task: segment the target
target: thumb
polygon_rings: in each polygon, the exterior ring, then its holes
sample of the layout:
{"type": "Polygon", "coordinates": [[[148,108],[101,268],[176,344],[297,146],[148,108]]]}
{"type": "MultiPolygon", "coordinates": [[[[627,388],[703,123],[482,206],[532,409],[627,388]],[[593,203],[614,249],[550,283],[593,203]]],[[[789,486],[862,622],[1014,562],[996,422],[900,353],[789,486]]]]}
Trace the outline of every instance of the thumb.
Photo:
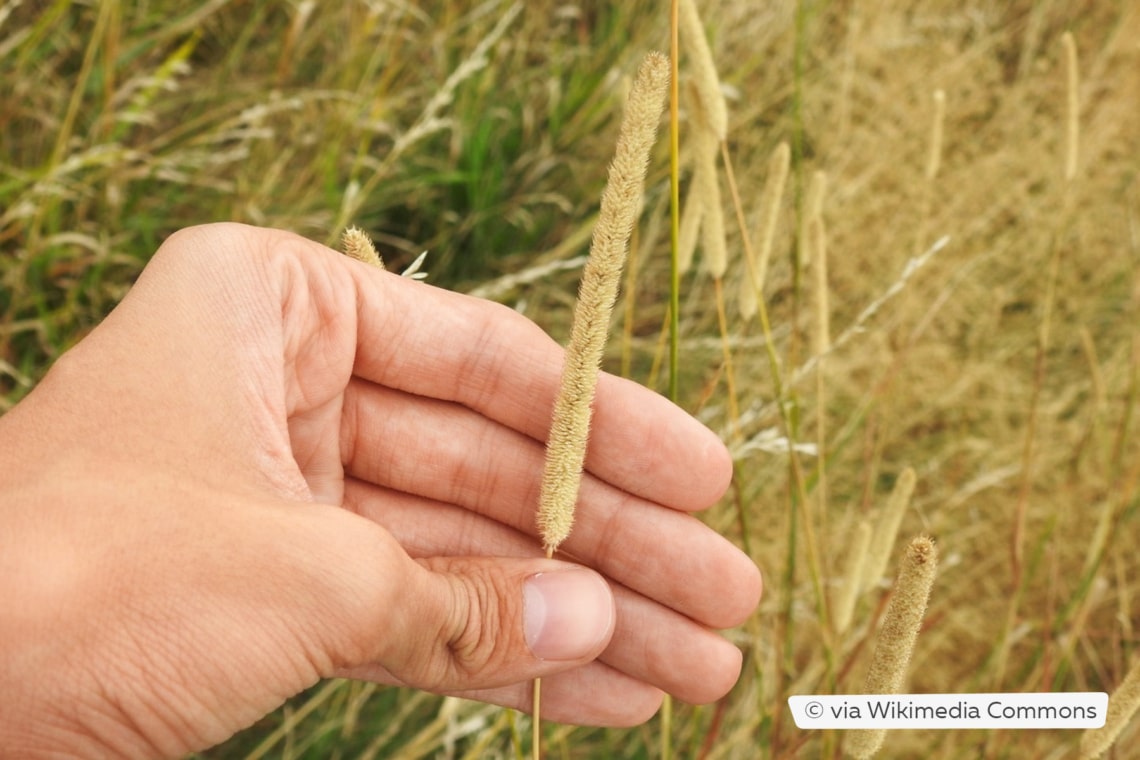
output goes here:
{"type": "Polygon", "coordinates": [[[464,557],[412,561],[393,603],[379,664],[403,683],[437,692],[492,688],[521,682],[587,663],[603,652],[613,633],[615,618],[613,594],[601,575],[584,567],[554,560],[464,557]]]}
{"type": "Polygon", "coordinates": [[[541,558],[445,557],[411,559],[392,536],[373,523],[343,512],[343,516],[358,524],[337,542],[342,584],[336,595],[340,614],[323,616],[325,623],[340,629],[327,640],[349,645],[333,655],[340,675],[386,681],[437,692],[451,692],[484,689],[522,682],[587,663],[597,657],[609,643],[616,620],[614,598],[606,579],[591,569],[565,562],[541,558]]]}

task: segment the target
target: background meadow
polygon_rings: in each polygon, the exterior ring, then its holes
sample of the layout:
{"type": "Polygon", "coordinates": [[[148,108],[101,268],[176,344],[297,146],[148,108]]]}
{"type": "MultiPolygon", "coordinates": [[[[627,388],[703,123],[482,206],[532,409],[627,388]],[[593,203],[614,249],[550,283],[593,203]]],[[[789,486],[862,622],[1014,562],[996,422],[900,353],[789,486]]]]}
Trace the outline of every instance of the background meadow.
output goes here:
{"type": "MultiPolygon", "coordinates": [[[[833,614],[857,525],[876,520],[901,472],[913,467],[917,484],[889,562],[896,567],[906,537],[925,531],[937,540],[942,561],[910,670],[909,689],[918,692],[1113,690],[1129,667],[1140,624],[1140,464],[1136,404],[1140,386],[1140,4],[1126,0],[1075,3],[1046,0],[777,1],[707,0],[698,2],[729,105],[728,149],[749,237],[756,236],[770,153],[786,141],[792,156],[764,292],[771,337],[737,309],[744,249],[725,176],[719,175],[727,233],[723,326],[701,253],[680,284],[680,403],[722,434],[737,456],[734,488],[705,518],[750,553],[766,574],[766,597],[751,622],[728,634],[747,654],[735,691],[715,706],[676,705],[667,737],[657,720],[632,731],[546,726],[548,757],[839,757],[843,734],[797,730],[785,708],[788,694],[859,691],[894,570],[857,596],[850,625],[840,631],[833,614]],[[803,241],[815,173],[827,175],[818,215],[826,234],[830,350],[816,357],[816,261],[803,241]],[[1079,60],[1077,152],[1069,147],[1068,83],[1062,34],[1071,33],[1079,60]],[[938,89],[946,102],[937,170],[929,161],[938,89]]],[[[668,50],[667,3],[209,0],[192,5],[161,0],[0,1],[0,412],[20,400],[58,355],[85,335],[119,300],[162,239],[181,226],[224,219],[284,227],[331,244],[349,222],[368,230],[391,268],[400,269],[426,248],[429,282],[509,303],[563,341],[629,78],[647,50],[668,50]]],[[[502,709],[363,684],[321,684],[204,757],[523,757],[529,750],[529,718],[502,709]]],[[[650,173],[646,198],[605,367],[665,391],[669,273],[667,140],[661,139],[650,173]]],[[[1059,731],[891,732],[883,757],[1075,758],[1079,734],[1059,731]]],[[[681,58],[681,157],[694,113],[687,59],[681,58]]],[[[1140,742],[1140,722],[1124,730],[1118,749],[1140,742]]]]}

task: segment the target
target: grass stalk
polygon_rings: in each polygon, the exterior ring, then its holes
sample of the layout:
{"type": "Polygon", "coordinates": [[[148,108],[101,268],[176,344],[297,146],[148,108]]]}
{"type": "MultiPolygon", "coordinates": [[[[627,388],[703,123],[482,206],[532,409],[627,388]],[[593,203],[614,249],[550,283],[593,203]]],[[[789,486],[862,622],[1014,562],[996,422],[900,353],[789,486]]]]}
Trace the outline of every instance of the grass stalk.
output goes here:
{"type": "MultiPolygon", "coordinates": [[[[668,398],[675,403],[679,403],[679,354],[680,266],[680,211],[679,188],[680,159],[679,142],[679,0],[670,0],[670,48],[669,55],[670,77],[669,103],[670,245],[668,329],[669,341],[668,398]]],[[[661,755],[664,760],[671,758],[672,713],[672,696],[665,694],[661,710],[661,755]]]]}
{"type": "MultiPolygon", "coordinates": [[[[584,464],[597,379],[632,231],[640,209],[645,177],[670,78],[668,59],[657,53],[649,53],[638,70],[621,123],[615,155],[602,196],[600,212],[581,281],[548,439],[536,524],[549,559],[570,533],[584,464]]],[[[541,758],[541,679],[535,679],[533,692],[534,758],[541,758]]]]}
{"type": "Polygon", "coordinates": [[[821,532],[826,535],[828,522],[827,445],[826,415],[827,406],[825,368],[826,357],[831,346],[828,294],[828,265],[825,233],[822,217],[817,215],[809,223],[815,280],[815,329],[813,335],[813,351],[818,361],[816,373],[817,480],[815,488],[821,532]]]}
{"type": "Polygon", "coordinates": [[[670,190],[670,247],[668,328],[669,342],[668,396],[676,404],[679,399],[678,376],[679,356],[680,266],[679,254],[680,228],[679,174],[679,41],[678,0],[670,0],[670,55],[669,128],[670,190]]]}

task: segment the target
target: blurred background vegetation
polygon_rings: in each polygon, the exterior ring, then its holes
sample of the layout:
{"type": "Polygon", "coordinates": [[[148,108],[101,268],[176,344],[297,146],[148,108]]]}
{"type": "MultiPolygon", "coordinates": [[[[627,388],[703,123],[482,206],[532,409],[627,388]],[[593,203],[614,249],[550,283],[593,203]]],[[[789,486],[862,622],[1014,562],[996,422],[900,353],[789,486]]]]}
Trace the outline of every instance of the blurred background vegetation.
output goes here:
{"type": "MultiPolygon", "coordinates": [[[[699,3],[731,110],[728,145],[748,226],[755,227],[769,153],[782,140],[792,145],[793,163],[765,293],[781,384],[776,385],[760,328],[738,317],[730,297],[726,335],[718,328],[712,283],[698,271],[683,278],[681,301],[682,404],[724,435],[738,459],[734,488],[706,519],[749,551],[767,574],[767,597],[753,621],[728,635],[746,651],[746,669],[735,691],[715,706],[678,706],[668,745],[678,758],[839,757],[842,734],[796,730],[785,708],[788,694],[858,691],[890,582],[861,596],[851,628],[835,632],[818,612],[841,585],[847,542],[859,520],[874,516],[905,466],[918,472],[918,487],[902,533],[930,532],[944,559],[912,667],[910,689],[918,692],[1108,690],[1120,681],[1137,643],[1139,577],[1137,399],[1140,218],[1140,6],[1130,0],[1072,3],[1049,0],[906,0],[877,4],[846,0],[709,0],[699,3]],[[813,362],[811,297],[799,233],[808,178],[824,170],[831,330],[838,339],[824,363],[813,362]],[[1072,33],[1080,58],[1080,141],[1076,176],[1064,177],[1067,85],[1060,37],[1072,33]],[[945,135],[938,174],[926,175],[935,89],[946,92],[945,135]],[[728,344],[741,418],[731,419],[723,342],[728,344]],[[802,525],[809,520],[823,576],[813,583],[802,525]],[[822,445],[823,458],[787,450],[787,438],[822,445]],[[945,235],[945,248],[912,263],[945,235]]],[[[562,340],[629,78],[646,50],[667,48],[667,3],[215,0],[189,4],[162,0],[0,1],[0,412],[20,400],[56,358],[112,309],[165,236],[186,225],[227,219],[283,227],[331,244],[349,222],[368,230],[394,269],[426,250],[430,283],[505,300],[562,340]]],[[[205,757],[520,757],[528,748],[528,718],[496,708],[368,685],[329,682],[310,691],[205,757]]],[[[607,367],[659,389],[664,385],[662,328],[668,303],[667,162],[663,140],[649,177],[646,204],[607,367]]],[[[1063,758],[1076,750],[1072,731],[891,733],[883,756],[1063,758]]],[[[628,731],[548,726],[550,757],[660,757],[664,742],[657,722],[628,731]]],[[[729,295],[743,274],[740,230],[729,224],[729,295]]],[[[682,153],[689,114],[682,59],[682,153]]],[[[1137,743],[1132,727],[1117,746],[1137,743]]]]}

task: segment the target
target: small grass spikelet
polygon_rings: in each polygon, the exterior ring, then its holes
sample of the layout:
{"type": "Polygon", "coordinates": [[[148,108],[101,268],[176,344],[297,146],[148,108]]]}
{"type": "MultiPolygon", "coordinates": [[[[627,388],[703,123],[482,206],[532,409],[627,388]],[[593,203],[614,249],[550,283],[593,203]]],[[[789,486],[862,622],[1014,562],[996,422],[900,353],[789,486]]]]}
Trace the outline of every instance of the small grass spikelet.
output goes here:
{"type": "Polygon", "coordinates": [[[899,476],[884,508],[876,522],[864,572],[863,587],[869,589],[879,582],[886,571],[890,561],[890,554],[895,544],[896,538],[916,484],[916,475],[913,469],[908,466],[899,476]]]}
{"type": "Polygon", "coordinates": [[[628,244],[639,208],[650,152],[663,108],[669,76],[669,62],[665,56],[651,52],[639,68],[622,121],[616,150],[601,201],[601,208],[581,283],[548,441],[537,522],[548,557],[567,538],[571,530],[586,449],[595,386],[628,244]]]}
{"type": "MultiPolygon", "coordinates": [[[[938,555],[934,541],[929,536],[918,536],[911,541],[901,563],[898,577],[879,633],[871,663],[864,684],[864,693],[889,695],[902,693],[908,667],[936,574],[938,555]]],[[[872,757],[880,748],[885,737],[886,729],[863,729],[848,733],[845,749],[852,756],[861,760],[872,757]]]]}
{"type": "Polygon", "coordinates": [[[349,257],[384,270],[384,265],[382,259],[375,248],[371,238],[359,228],[355,226],[350,226],[345,231],[342,238],[343,251],[349,257]]]}

